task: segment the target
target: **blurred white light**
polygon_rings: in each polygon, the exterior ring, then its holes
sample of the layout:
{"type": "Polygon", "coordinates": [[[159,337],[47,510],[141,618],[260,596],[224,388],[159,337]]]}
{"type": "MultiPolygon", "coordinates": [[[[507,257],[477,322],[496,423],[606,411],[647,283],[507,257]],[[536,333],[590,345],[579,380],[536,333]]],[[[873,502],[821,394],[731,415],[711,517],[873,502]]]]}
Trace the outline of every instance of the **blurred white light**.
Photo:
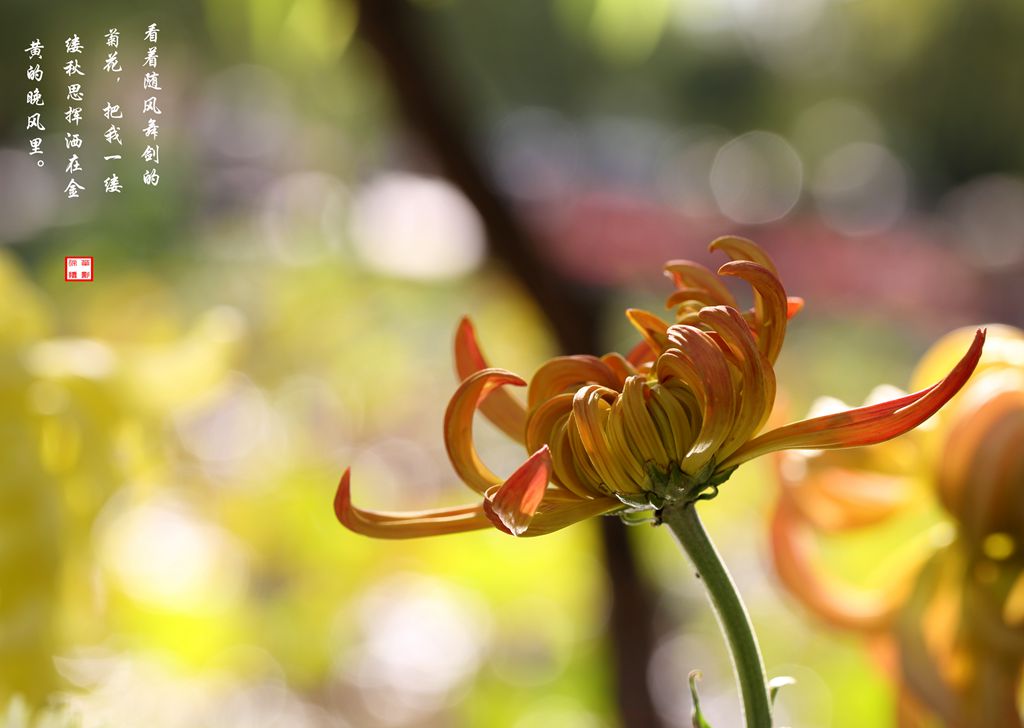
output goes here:
{"type": "Polygon", "coordinates": [[[782,218],[795,206],[801,194],[803,171],[800,159],[793,147],[779,135],[763,131],[753,131],[732,139],[718,150],[710,174],[710,181],[713,194],[721,212],[734,221],[745,224],[767,223],[782,218]]]}
{"type": "Polygon", "coordinates": [[[80,338],[61,338],[46,340],[35,344],[27,351],[25,363],[29,371],[37,377],[55,378],[76,376],[89,379],[103,379],[113,374],[117,366],[117,356],[109,346],[96,340],[80,338]]]}
{"type": "Polygon", "coordinates": [[[247,569],[242,547],[226,530],[204,519],[183,501],[166,494],[145,503],[125,508],[116,500],[111,505],[111,512],[98,521],[100,550],[103,560],[127,594],[148,605],[173,611],[205,611],[226,608],[240,599],[246,582],[247,569]]]}
{"type": "Polygon", "coordinates": [[[674,18],[675,22],[684,29],[700,32],[719,32],[732,28],[756,37],[772,39],[785,39],[807,32],[820,17],[826,0],[794,0],[790,2],[780,3],[769,0],[703,0],[696,2],[689,0],[676,0],[674,18]]]}
{"type": "Polygon", "coordinates": [[[350,230],[356,251],[368,267],[385,274],[414,279],[441,279],[459,276],[470,272],[480,265],[485,254],[484,229],[479,214],[461,192],[445,181],[406,173],[391,172],[380,176],[356,192],[351,209],[350,230]]]}
{"type": "Polygon", "coordinates": [[[1003,175],[990,175],[975,179],[951,192],[942,205],[951,225],[955,243],[969,261],[981,269],[994,271],[1024,263],[1024,180],[1018,177],[1003,175]]]}
{"type": "Polygon", "coordinates": [[[482,660],[489,626],[488,614],[474,595],[457,591],[445,582],[417,575],[400,575],[377,585],[364,597],[360,606],[360,617],[363,639],[351,671],[369,710],[382,722],[393,725],[413,723],[415,717],[439,709],[452,692],[474,674],[482,660]]]}
{"type": "Polygon", "coordinates": [[[907,175],[901,162],[885,147],[875,143],[855,142],[839,148],[824,159],[814,177],[812,190],[822,217],[834,229],[850,235],[859,235],[880,232],[892,226],[902,217],[906,208],[908,193],[907,175]]]}
{"type": "Polygon", "coordinates": [[[115,654],[93,648],[88,650],[78,649],[72,655],[55,657],[55,664],[61,675],[78,689],[59,696],[67,705],[68,722],[40,719],[37,727],[65,725],[81,728],[196,728],[203,726],[222,728],[348,728],[344,719],[308,702],[291,690],[277,676],[244,683],[238,677],[219,670],[208,670],[187,676],[168,668],[157,657],[140,654],[115,654]]]}
{"type": "Polygon", "coordinates": [[[864,406],[871,406],[906,396],[907,392],[891,384],[880,384],[873,388],[865,399],[864,406]]]}
{"type": "Polygon", "coordinates": [[[337,177],[317,172],[304,172],[289,175],[275,183],[266,194],[263,210],[263,221],[269,245],[282,261],[292,264],[307,264],[317,262],[340,249],[346,200],[346,187],[337,177]]]}
{"type": "Polygon", "coordinates": [[[236,728],[317,728],[330,725],[339,728],[348,725],[341,718],[328,716],[322,708],[305,702],[281,682],[266,681],[261,683],[237,687],[206,708],[204,725],[236,728]]]}

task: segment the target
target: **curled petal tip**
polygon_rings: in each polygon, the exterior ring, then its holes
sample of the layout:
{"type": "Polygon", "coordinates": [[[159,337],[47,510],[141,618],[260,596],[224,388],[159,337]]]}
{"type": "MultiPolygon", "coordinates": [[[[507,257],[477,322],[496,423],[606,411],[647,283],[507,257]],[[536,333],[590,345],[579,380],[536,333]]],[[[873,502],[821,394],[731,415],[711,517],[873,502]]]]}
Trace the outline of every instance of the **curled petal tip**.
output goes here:
{"type": "Polygon", "coordinates": [[[475,327],[468,315],[463,315],[459,320],[457,325],[455,338],[456,342],[457,352],[461,353],[467,358],[472,357],[472,363],[479,368],[488,368],[477,341],[475,327]]]}
{"type": "Polygon", "coordinates": [[[715,252],[721,249],[736,245],[750,246],[757,247],[753,242],[748,239],[737,236],[729,235],[724,235],[716,238],[709,243],[707,248],[709,252],[715,252]]]}
{"type": "Polygon", "coordinates": [[[346,468],[341,477],[334,498],[334,510],[337,520],[345,525],[351,508],[350,468],[346,468]]]}
{"type": "Polygon", "coordinates": [[[552,466],[551,455],[548,446],[544,445],[533,454],[499,487],[485,500],[485,511],[500,528],[516,536],[520,536],[527,530],[543,499],[551,476],[552,466]]]}
{"type": "Polygon", "coordinates": [[[734,261],[744,260],[756,263],[766,268],[778,278],[778,271],[773,261],[757,244],[748,239],[736,236],[723,236],[713,241],[709,246],[710,251],[721,251],[725,253],[734,261]]]}
{"type": "MultiPolygon", "coordinates": [[[[481,461],[473,443],[473,417],[477,408],[484,409],[493,398],[501,395],[500,388],[506,385],[525,386],[526,382],[521,377],[502,369],[491,368],[474,371],[459,386],[448,405],[444,420],[445,444],[450,459],[459,477],[471,488],[481,494],[500,481],[481,461]]],[[[518,432],[520,442],[525,432],[525,411],[516,403],[524,420],[524,425],[518,432]]]]}
{"type": "Polygon", "coordinates": [[[658,352],[668,347],[669,343],[665,333],[670,325],[653,314],[645,310],[634,308],[628,308],[625,313],[628,320],[641,334],[653,351],[658,352]]]}

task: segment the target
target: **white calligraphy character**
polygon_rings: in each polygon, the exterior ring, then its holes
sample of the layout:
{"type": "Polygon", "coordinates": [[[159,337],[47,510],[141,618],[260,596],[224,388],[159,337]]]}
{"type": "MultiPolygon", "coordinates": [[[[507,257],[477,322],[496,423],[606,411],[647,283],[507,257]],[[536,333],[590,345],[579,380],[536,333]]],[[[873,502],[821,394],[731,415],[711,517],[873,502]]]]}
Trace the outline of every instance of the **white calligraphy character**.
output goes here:
{"type": "Polygon", "coordinates": [[[116,142],[118,145],[122,145],[122,141],[119,134],[120,128],[112,124],[104,134],[104,138],[108,143],[112,144],[116,142]]]}
{"type": "Polygon", "coordinates": [[[119,64],[117,51],[114,51],[107,56],[103,70],[107,72],[121,72],[123,70],[119,64]]]}
{"type": "Polygon", "coordinates": [[[79,197],[78,191],[86,189],[73,179],[71,179],[64,191],[66,194],[68,199],[75,198],[79,197]]]}

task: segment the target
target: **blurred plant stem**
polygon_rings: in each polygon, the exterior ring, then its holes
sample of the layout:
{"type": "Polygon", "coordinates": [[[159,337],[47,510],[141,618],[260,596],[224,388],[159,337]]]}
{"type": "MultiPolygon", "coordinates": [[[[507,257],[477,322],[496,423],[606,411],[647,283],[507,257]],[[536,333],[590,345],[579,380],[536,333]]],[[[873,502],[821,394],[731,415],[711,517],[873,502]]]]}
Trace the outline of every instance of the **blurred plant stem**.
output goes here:
{"type": "MultiPolygon", "coordinates": [[[[483,166],[466,141],[470,138],[461,121],[463,104],[451,94],[454,85],[438,66],[423,30],[423,11],[401,0],[359,0],[359,36],[379,53],[381,68],[392,89],[399,110],[446,176],[471,200],[483,218],[492,253],[503,262],[535,300],[552,327],[561,349],[567,353],[595,352],[600,349],[598,329],[598,299],[593,298],[544,260],[535,234],[525,226],[505,199],[498,193],[483,166]]],[[[652,592],[642,577],[624,525],[616,519],[601,519],[601,533],[610,587],[610,631],[616,681],[615,687],[621,724],[629,728],[657,728],[663,724],[654,707],[647,684],[647,672],[654,646],[652,592]]]]}
{"type": "Polygon", "coordinates": [[[728,646],[742,699],[746,728],[772,728],[771,707],[764,665],[759,646],[748,614],[730,574],[698,517],[695,504],[691,502],[666,506],[661,518],[672,530],[695,566],[698,577],[702,580],[728,646]]]}

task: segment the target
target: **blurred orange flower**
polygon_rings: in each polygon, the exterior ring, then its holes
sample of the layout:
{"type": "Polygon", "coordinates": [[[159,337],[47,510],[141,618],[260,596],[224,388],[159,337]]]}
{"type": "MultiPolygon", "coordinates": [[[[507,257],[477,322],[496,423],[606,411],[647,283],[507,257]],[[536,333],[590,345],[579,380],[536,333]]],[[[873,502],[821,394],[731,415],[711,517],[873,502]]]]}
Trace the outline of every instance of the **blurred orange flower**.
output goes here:
{"type": "Polygon", "coordinates": [[[724,236],[710,245],[732,258],[717,273],[744,279],[753,288],[754,308],[741,313],[731,292],[710,270],[687,260],[670,261],[664,268],[677,287],[666,305],[676,313],[673,325],[646,311],[631,309],[625,313],[643,339],[629,354],[559,356],[542,365],[529,383],[525,406],[502,387],[528,384],[510,371],[489,367],[467,319],[459,325],[455,343],[456,366],[462,381],[448,405],[444,426],[446,449],[457,474],[481,499],[463,507],[408,513],[373,512],[355,507],[351,502],[349,470],[343,474],[334,503],[340,522],[355,532],[378,537],[401,538],[457,532],[492,526],[515,535],[542,535],[595,515],[610,513],[634,514],[658,509],[668,504],[711,498],[738,465],[759,455],[789,448],[842,448],[877,443],[903,433],[926,420],[963,386],[979,360],[985,334],[979,330],[962,360],[937,384],[888,402],[798,422],[758,435],[772,409],[777,388],[773,366],[783,344],[787,322],[803,302],[787,297],[774,264],[760,248],[748,240],[724,236]],[[472,421],[477,409],[531,454],[509,478],[502,480],[484,465],[473,446],[472,421]]]}
{"type": "MultiPolygon", "coordinates": [[[[988,343],[972,380],[931,423],[910,438],[854,453],[793,452],[779,457],[781,493],[773,518],[772,537],[774,557],[781,580],[799,600],[832,625],[868,634],[900,684],[900,726],[930,726],[937,717],[946,726],[1022,726],[1017,700],[1024,660],[1024,423],[1024,331],[994,324],[988,328],[988,343]],[[927,538],[910,542],[904,558],[894,558],[896,574],[872,589],[851,586],[824,569],[818,546],[823,536],[861,531],[910,517],[937,500],[946,518],[927,538]]],[[[947,366],[973,333],[964,328],[941,339],[921,361],[914,379],[921,382],[947,366]]]]}

